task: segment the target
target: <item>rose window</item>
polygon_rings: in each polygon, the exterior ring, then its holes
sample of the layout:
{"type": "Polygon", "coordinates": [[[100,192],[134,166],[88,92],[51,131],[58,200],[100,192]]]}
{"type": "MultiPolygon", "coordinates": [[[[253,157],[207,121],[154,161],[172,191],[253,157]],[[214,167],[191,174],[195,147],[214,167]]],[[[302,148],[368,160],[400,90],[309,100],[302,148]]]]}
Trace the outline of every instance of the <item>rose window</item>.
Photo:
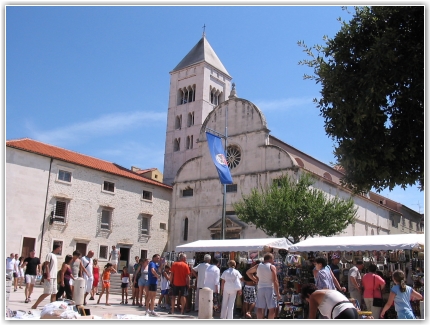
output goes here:
{"type": "Polygon", "coordinates": [[[241,154],[240,149],[236,146],[228,146],[227,151],[227,163],[230,169],[232,169],[238,166],[241,160],[241,154]]]}

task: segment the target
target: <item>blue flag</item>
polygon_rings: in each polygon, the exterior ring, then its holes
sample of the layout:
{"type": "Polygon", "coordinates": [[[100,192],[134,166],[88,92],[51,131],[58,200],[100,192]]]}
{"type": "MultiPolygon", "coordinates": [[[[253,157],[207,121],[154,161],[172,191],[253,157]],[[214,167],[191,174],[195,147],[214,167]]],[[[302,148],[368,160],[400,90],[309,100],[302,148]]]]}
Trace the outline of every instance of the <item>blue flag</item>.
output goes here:
{"type": "Polygon", "coordinates": [[[210,152],[214,163],[220,178],[221,184],[232,184],[233,182],[227,162],[221,140],[220,138],[210,133],[206,132],[206,135],[210,152]]]}

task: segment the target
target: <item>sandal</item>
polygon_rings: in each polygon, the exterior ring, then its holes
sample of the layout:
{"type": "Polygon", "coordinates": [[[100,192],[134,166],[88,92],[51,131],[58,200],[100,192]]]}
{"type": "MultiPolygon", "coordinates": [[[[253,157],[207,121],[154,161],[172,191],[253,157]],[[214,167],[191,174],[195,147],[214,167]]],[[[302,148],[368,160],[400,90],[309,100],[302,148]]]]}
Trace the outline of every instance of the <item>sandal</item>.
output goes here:
{"type": "Polygon", "coordinates": [[[104,304],[107,306],[111,306],[112,305],[108,303],[104,304]]]}
{"type": "Polygon", "coordinates": [[[125,303],[122,301],[119,303],[122,305],[125,303]]]}
{"type": "Polygon", "coordinates": [[[128,300],[127,301],[126,299],[125,304],[128,304],[128,300]]]}

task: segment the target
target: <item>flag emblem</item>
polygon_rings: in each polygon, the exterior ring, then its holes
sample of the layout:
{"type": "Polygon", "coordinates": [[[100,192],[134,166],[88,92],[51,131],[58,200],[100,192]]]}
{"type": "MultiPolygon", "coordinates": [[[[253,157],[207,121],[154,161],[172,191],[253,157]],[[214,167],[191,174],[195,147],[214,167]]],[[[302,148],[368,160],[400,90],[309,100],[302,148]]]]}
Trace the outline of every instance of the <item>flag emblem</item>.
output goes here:
{"type": "Polygon", "coordinates": [[[222,154],[218,154],[217,156],[216,154],[216,159],[218,163],[225,166],[227,165],[227,161],[224,155],[222,154]]]}

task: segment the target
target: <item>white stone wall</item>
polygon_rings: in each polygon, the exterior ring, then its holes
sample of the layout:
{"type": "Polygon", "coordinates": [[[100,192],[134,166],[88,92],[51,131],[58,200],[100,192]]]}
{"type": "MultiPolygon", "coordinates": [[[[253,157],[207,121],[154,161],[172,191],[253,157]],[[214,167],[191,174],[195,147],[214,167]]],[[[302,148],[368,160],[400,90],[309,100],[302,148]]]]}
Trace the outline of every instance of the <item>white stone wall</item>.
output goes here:
{"type": "Polygon", "coordinates": [[[23,237],[36,238],[35,247],[37,257],[39,254],[41,227],[43,221],[46,195],[48,181],[50,158],[36,155],[17,149],[6,147],[5,186],[5,249],[8,257],[11,252],[21,255],[22,249],[23,237]]]}
{"type": "MultiPolygon", "coordinates": [[[[8,183],[15,184],[18,179],[17,175],[26,175],[27,183],[21,182],[21,186],[14,185],[7,188],[7,198],[21,197],[22,202],[30,202],[29,207],[37,208],[41,213],[29,213],[23,214],[13,199],[10,208],[11,212],[7,214],[7,227],[14,232],[10,234],[10,239],[13,244],[9,250],[18,248],[17,240],[23,232],[19,227],[26,229],[26,225],[31,225],[31,235],[37,239],[37,253],[40,245],[43,215],[46,219],[42,247],[42,259],[52,249],[53,241],[58,240],[63,241],[63,249],[58,261],[62,262],[66,254],[71,254],[75,249],[78,242],[88,244],[87,250],[94,250],[95,257],[99,257],[100,245],[108,246],[110,251],[112,246],[130,248],[130,256],[129,261],[134,263],[134,256],[140,256],[141,250],[147,250],[148,257],[156,253],[160,254],[165,250],[168,236],[168,221],[171,190],[131,179],[60,161],[53,159],[46,211],[44,212],[49,159],[30,153],[8,148],[8,162],[7,179],[8,183]],[[66,223],[58,222],[49,225],[49,217],[58,198],[68,200],[66,223]],[[104,205],[113,209],[111,232],[101,231],[99,224],[101,216],[101,211],[104,205]],[[139,217],[141,213],[152,215],[150,226],[150,237],[144,237],[140,236],[140,226],[139,217]],[[72,172],[72,181],[70,185],[57,179],[59,167],[72,172]],[[115,182],[115,190],[114,194],[103,191],[103,181],[115,182]],[[153,192],[152,203],[142,199],[142,190],[153,192]],[[29,181],[40,194],[36,197],[27,192],[29,181]],[[13,157],[9,154],[9,149],[19,153],[13,157]],[[167,229],[160,229],[160,223],[165,223],[167,229]],[[26,161],[26,165],[22,164],[20,160],[26,161]],[[15,220],[21,220],[20,226],[15,220]]],[[[107,259],[100,259],[101,266],[105,263],[107,259]]]]}

